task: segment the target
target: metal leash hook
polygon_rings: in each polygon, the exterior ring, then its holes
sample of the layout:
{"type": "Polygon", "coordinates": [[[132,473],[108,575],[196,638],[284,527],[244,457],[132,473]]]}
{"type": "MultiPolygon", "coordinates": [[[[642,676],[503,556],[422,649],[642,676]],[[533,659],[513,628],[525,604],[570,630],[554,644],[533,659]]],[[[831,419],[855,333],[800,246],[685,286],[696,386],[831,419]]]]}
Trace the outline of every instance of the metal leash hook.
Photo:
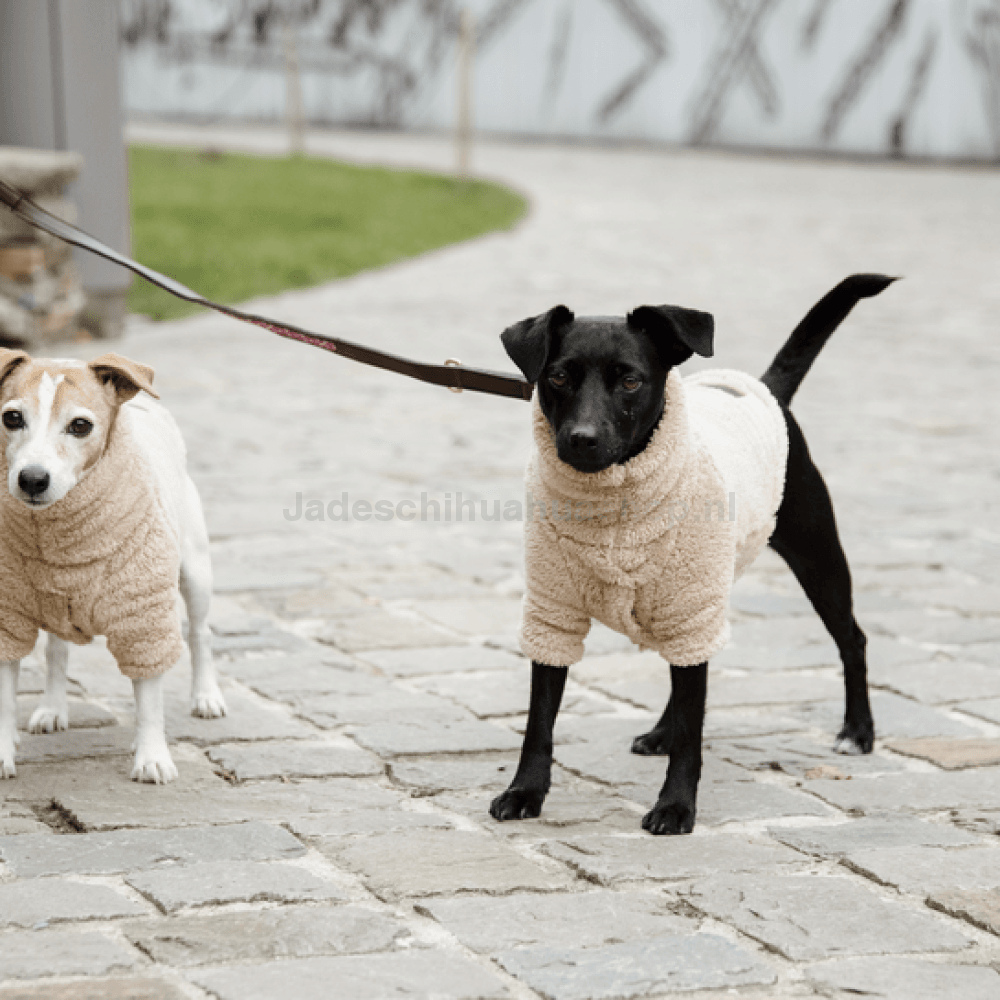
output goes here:
{"type": "MultiPolygon", "coordinates": [[[[462,367],[462,363],[459,359],[449,358],[444,361],[444,365],[447,367],[462,367]]],[[[459,386],[448,386],[450,392],[457,393],[463,393],[463,388],[459,386]]]]}

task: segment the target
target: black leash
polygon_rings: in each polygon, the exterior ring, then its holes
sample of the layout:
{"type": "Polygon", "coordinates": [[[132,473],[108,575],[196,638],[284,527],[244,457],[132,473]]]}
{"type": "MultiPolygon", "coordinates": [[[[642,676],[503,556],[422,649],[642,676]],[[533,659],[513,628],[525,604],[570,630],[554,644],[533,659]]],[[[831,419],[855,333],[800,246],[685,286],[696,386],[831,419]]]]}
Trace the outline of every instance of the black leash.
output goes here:
{"type": "Polygon", "coordinates": [[[468,367],[451,358],[442,365],[427,364],[328,335],[316,333],[213,302],[174,280],[138,263],[108,247],[90,235],[46,212],[17,190],[0,180],[0,202],[27,223],[73,245],[98,255],[130,270],[176,297],[266,329],[277,335],[336,353],[346,358],[432,384],[446,387],[455,392],[466,390],[526,400],[531,400],[533,386],[518,375],[468,367]]]}

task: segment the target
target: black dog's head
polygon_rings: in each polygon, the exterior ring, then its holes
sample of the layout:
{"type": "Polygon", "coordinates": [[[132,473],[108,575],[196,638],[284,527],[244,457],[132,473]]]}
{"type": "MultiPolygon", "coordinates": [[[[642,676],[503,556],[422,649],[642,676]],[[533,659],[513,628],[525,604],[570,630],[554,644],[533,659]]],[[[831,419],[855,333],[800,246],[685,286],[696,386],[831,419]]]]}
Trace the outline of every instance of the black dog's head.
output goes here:
{"type": "Polygon", "coordinates": [[[663,413],[665,383],[669,371],[696,353],[707,358],[713,354],[714,319],[710,314],[670,305],[638,307],[624,319],[611,317],[576,317],[561,304],[542,316],[528,318],[506,329],[500,337],[508,354],[529,382],[536,383],[542,410],[554,430],[559,458],[581,472],[594,473],[635,456],[645,448],[663,413]]]}

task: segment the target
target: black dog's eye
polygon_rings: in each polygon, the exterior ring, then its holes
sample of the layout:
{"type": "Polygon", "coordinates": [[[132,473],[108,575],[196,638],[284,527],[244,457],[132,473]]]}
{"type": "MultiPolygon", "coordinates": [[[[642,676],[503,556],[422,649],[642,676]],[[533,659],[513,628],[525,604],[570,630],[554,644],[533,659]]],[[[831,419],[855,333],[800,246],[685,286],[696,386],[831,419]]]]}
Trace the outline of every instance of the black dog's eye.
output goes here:
{"type": "Polygon", "coordinates": [[[71,435],[81,438],[86,437],[93,430],[93,425],[90,421],[83,418],[75,418],[69,425],[67,429],[71,435]]]}
{"type": "Polygon", "coordinates": [[[2,421],[5,428],[9,430],[16,430],[24,427],[24,420],[21,411],[10,410],[3,413],[2,421]]]}
{"type": "Polygon", "coordinates": [[[548,379],[550,384],[558,388],[564,387],[567,384],[568,380],[567,376],[561,372],[556,372],[549,375],[548,379]]]}
{"type": "Polygon", "coordinates": [[[642,384],[642,380],[635,376],[626,376],[622,381],[623,388],[628,392],[633,392],[639,389],[642,384]]]}

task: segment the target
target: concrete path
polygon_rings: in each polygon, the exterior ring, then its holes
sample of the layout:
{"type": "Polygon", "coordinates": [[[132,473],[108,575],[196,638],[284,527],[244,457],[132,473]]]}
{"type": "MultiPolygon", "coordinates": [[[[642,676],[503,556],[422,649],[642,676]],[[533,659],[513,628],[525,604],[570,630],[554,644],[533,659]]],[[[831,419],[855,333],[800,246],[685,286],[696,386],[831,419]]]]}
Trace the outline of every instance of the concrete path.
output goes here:
{"type": "MultiPolygon", "coordinates": [[[[496,337],[504,325],[563,301],[578,312],[620,313],[643,302],[679,302],[716,313],[718,364],[760,372],[809,305],[847,273],[878,270],[907,278],[859,307],[829,345],[797,398],[795,408],[833,493],[870,645],[878,744],[872,757],[843,758],[829,752],[843,706],[836,651],[780,560],[767,554],[736,589],[733,644],[712,665],[706,763],[694,835],[652,839],[638,825],[660,786],[665,763],[627,753],[669,695],[666,667],[597,627],[571,680],[559,726],[555,786],[540,820],[498,826],[486,806],[511,777],[527,701],[528,667],[514,646],[521,584],[520,522],[483,519],[518,498],[530,438],[526,405],[420,386],[210,315],[155,327],[136,321],[120,351],[155,366],[158,386],[182,427],[211,525],[216,574],[215,643],[231,713],[224,721],[193,720],[186,713],[187,665],[169,674],[168,725],[181,778],[169,788],[130,784],[131,695],[101,644],[74,651],[72,732],[23,738],[18,777],[0,790],[0,997],[443,998],[634,998],[701,989],[706,997],[994,998],[1000,994],[1000,530],[997,526],[1000,401],[1000,171],[654,151],[486,143],[476,150],[476,169],[526,191],[534,209],[518,228],[341,283],[254,303],[259,311],[422,358],[510,368],[496,337]],[[324,520],[294,518],[298,496],[323,503],[324,520]]],[[[338,134],[310,137],[316,153],[447,170],[453,151],[437,139],[338,134]]],[[[275,152],[279,133],[139,128],[135,138],[275,152]]],[[[23,671],[25,720],[41,681],[37,665],[23,671]]]]}

